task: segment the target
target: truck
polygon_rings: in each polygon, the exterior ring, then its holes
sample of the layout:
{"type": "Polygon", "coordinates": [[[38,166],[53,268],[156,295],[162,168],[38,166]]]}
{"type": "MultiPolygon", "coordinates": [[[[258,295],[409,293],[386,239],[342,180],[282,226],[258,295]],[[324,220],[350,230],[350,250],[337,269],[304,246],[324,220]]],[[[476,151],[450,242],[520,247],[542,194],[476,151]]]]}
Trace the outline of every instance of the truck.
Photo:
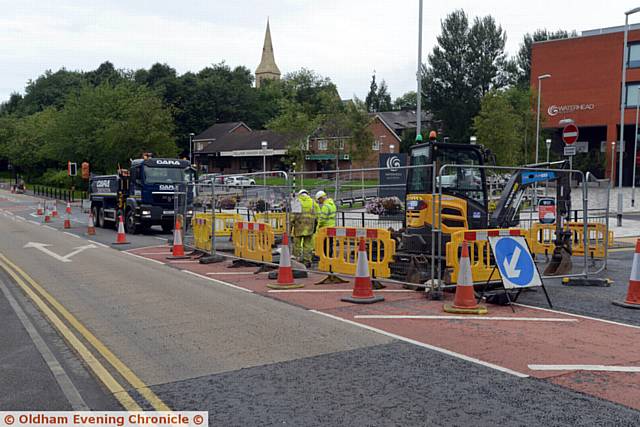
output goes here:
{"type": "Polygon", "coordinates": [[[196,173],[189,161],[169,158],[156,158],[145,156],[144,158],[132,160],[129,169],[118,169],[116,174],[91,176],[89,182],[89,190],[90,208],[97,226],[105,228],[115,226],[122,214],[126,232],[133,234],[147,231],[151,226],[159,225],[165,233],[173,229],[175,215],[174,198],[179,195],[181,204],[186,206],[187,217],[190,216],[193,195],[187,190],[188,184],[195,181],[196,173]]]}

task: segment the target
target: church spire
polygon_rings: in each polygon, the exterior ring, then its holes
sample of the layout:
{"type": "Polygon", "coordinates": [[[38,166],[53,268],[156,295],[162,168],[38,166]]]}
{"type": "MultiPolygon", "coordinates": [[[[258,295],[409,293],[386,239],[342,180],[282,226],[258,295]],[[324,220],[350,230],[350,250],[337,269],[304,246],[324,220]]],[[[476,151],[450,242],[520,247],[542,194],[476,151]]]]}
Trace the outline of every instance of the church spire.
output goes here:
{"type": "Polygon", "coordinates": [[[264,41],[261,61],[255,72],[256,82],[256,87],[259,87],[262,80],[267,79],[279,79],[281,74],[280,71],[275,62],[269,24],[269,19],[267,21],[266,31],[264,41]]]}

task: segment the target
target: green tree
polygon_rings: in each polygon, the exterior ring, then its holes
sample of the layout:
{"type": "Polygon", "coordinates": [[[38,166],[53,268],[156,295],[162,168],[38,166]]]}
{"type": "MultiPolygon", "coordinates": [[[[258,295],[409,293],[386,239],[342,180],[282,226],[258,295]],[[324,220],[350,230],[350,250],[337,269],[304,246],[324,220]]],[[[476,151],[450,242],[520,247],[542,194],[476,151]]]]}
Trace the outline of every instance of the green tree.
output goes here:
{"type": "Polygon", "coordinates": [[[550,31],[546,29],[538,29],[532,34],[528,33],[524,35],[523,40],[520,45],[515,61],[517,69],[517,80],[518,84],[524,87],[530,86],[531,58],[532,46],[534,42],[549,40],[569,38],[570,37],[577,37],[577,34],[575,30],[570,33],[564,30],[550,31]]]}
{"type": "Polygon", "coordinates": [[[375,73],[374,73],[371,80],[370,84],[370,88],[368,93],[365,99],[365,105],[368,112],[374,112],[378,111],[377,108],[379,104],[378,95],[378,86],[377,86],[375,73]]]}
{"type": "Polygon", "coordinates": [[[77,93],[85,83],[85,79],[83,73],[74,71],[68,71],[64,67],[54,73],[50,70],[48,70],[34,81],[30,80],[25,89],[25,94],[17,109],[16,113],[20,115],[29,115],[43,110],[48,107],[61,108],[64,104],[66,97],[73,93],[77,93]]]}
{"type": "Polygon", "coordinates": [[[468,142],[473,118],[478,112],[482,95],[493,89],[505,86],[509,82],[506,77],[508,66],[504,53],[505,34],[501,27],[496,25],[492,17],[476,18],[471,28],[465,11],[457,10],[447,16],[441,23],[441,33],[437,38],[438,43],[428,57],[428,66],[423,67],[423,92],[427,105],[436,119],[442,121],[444,134],[456,142],[468,142]]]}
{"type": "Polygon", "coordinates": [[[267,124],[267,128],[288,135],[288,154],[297,164],[302,164],[309,139],[312,134],[318,127],[320,123],[320,116],[311,116],[301,108],[300,104],[290,100],[285,99],[281,101],[280,114],[267,124]]]}
{"type": "Polygon", "coordinates": [[[406,110],[415,110],[417,107],[417,95],[415,91],[410,91],[395,99],[393,106],[393,110],[399,111],[406,110]]]}
{"type": "Polygon", "coordinates": [[[43,148],[45,156],[52,161],[57,161],[60,165],[68,160],[89,161],[94,171],[106,172],[115,170],[117,165],[126,166],[131,158],[139,158],[142,152],[150,151],[159,156],[173,157],[178,153],[172,137],[173,123],[170,111],[164,105],[161,99],[146,87],[136,85],[130,82],[123,82],[113,86],[105,82],[97,87],[85,86],[78,94],[70,96],[63,109],[59,114],[49,136],[50,140],[43,148]]]}

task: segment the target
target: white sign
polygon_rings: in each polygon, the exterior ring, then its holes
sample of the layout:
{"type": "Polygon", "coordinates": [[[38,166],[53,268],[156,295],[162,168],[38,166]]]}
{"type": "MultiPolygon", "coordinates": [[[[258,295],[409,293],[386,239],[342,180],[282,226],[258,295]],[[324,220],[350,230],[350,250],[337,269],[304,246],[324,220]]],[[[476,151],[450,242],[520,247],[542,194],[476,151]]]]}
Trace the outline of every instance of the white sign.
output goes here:
{"type": "Polygon", "coordinates": [[[489,236],[489,240],[496,262],[497,267],[502,277],[503,284],[505,289],[519,289],[529,287],[537,287],[542,285],[542,281],[525,239],[523,236],[489,236]]]}
{"type": "Polygon", "coordinates": [[[588,153],[588,145],[589,147],[588,141],[578,141],[572,145],[576,148],[577,153],[588,153]]]}
{"type": "Polygon", "coordinates": [[[577,149],[576,151],[576,147],[572,145],[569,145],[564,147],[564,156],[572,156],[576,155],[577,149]]]}
{"type": "Polygon", "coordinates": [[[261,150],[263,149],[258,149],[254,150],[242,150],[228,151],[220,152],[220,156],[233,157],[250,157],[267,156],[282,155],[286,154],[287,150],[283,149],[279,150],[269,149],[261,150]]]}
{"type": "Polygon", "coordinates": [[[62,256],[46,248],[53,245],[42,243],[32,242],[28,242],[23,248],[34,248],[48,255],[61,262],[71,262],[70,258],[79,253],[87,249],[95,248],[98,246],[91,244],[74,248],[74,250],[66,255],[62,256]]]}
{"type": "Polygon", "coordinates": [[[589,111],[595,109],[595,104],[591,103],[585,104],[579,104],[557,105],[553,105],[549,106],[547,111],[549,116],[555,116],[559,114],[564,114],[573,113],[579,111],[589,111]]]}

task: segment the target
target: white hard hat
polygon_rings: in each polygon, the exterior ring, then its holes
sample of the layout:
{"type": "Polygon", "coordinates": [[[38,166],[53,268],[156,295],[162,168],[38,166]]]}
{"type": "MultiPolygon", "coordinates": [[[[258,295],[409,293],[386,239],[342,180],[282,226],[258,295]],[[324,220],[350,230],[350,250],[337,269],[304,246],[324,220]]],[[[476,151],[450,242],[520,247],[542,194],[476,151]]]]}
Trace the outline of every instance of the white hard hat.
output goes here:
{"type": "Polygon", "coordinates": [[[308,196],[308,191],[304,189],[301,189],[298,193],[298,195],[307,194],[308,196]]]}
{"type": "Polygon", "coordinates": [[[322,190],[321,190],[316,193],[315,198],[317,200],[321,199],[319,198],[327,197],[327,194],[322,190]]]}

